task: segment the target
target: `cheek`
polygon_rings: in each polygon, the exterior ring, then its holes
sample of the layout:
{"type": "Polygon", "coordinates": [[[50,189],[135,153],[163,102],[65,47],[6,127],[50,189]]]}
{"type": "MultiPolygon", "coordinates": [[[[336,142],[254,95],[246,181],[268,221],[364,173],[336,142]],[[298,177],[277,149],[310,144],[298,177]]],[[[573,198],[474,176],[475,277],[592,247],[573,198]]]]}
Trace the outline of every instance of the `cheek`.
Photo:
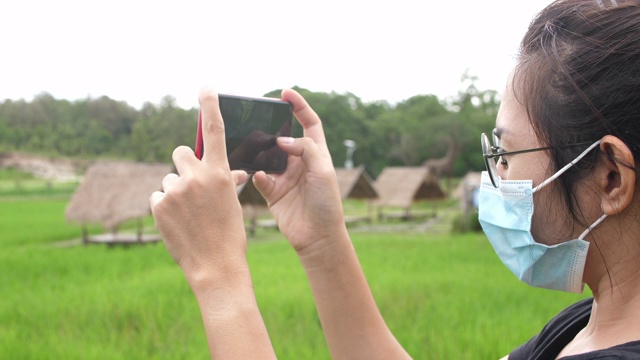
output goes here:
{"type": "Polygon", "coordinates": [[[546,187],[542,189],[534,195],[534,212],[532,218],[531,232],[535,241],[542,244],[551,245],[566,241],[572,239],[572,221],[564,202],[564,196],[552,183],[546,187]]]}
{"type": "Polygon", "coordinates": [[[498,161],[496,168],[499,176],[504,180],[533,180],[534,187],[553,174],[553,172],[549,166],[550,160],[537,151],[533,153],[529,153],[519,154],[509,157],[507,166],[503,165],[498,161]]]}

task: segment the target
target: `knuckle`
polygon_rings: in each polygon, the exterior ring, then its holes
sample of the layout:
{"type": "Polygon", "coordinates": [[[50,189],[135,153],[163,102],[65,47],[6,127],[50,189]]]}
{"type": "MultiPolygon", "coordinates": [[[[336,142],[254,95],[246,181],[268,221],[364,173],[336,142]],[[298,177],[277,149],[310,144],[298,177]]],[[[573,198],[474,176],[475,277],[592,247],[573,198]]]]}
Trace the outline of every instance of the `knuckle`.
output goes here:
{"type": "Polygon", "coordinates": [[[220,134],[224,135],[225,130],[223,121],[215,121],[204,124],[203,131],[208,133],[211,134],[220,134]]]}
{"type": "Polygon", "coordinates": [[[235,185],[235,180],[232,174],[228,171],[224,171],[221,169],[216,169],[212,174],[210,180],[203,182],[202,186],[209,186],[210,183],[213,183],[215,187],[220,188],[224,188],[230,185],[235,185]]]}
{"type": "Polygon", "coordinates": [[[314,142],[310,137],[304,137],[300,139],[300,140],[303,146],[306,147],[310,146],[315,143],[314,142]]]}

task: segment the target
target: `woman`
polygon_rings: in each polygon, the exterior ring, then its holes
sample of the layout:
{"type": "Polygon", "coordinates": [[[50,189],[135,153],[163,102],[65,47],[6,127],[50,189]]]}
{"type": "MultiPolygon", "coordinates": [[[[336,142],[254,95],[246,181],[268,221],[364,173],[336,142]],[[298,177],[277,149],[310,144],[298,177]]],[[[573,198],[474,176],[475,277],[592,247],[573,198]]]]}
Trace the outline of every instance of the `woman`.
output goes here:
{"type": "MultiPolygon", "coordinates": [[[[594,298],[577,303],[558,315],[536,336],[510,354],[509,359],[548,359],[574,355],[571,359],[640,358],[640,261],[638,208],[636,162],[640,146],[640,90],[640,1],[604,0],[571,0],[554,2],[535,18],[521,44],[521,55],[505,90],[494,133],[489,137],[483,134],[482,143],[488,171],[484,173],[480,201],[480,222],[502,261],[522,280],[534,286],[578,292],[586,282],[594,298]]],[[[246,259],[246,235],[235,187],[249,179],[245,172],[230,172],[225,153],[223,124],[214,91],[203,91],[200,96],[205,149],[203,161],[198,161],[189,147],[178,147],[172,156],[179,175],[169,173],[163,181],[163,191],[152,194],[150,201],[154,217],[168,249],[185,274],[201,308],[212,358],[274,358],[275,355],[256,303],[246,259]]],[[[252,179],[268,203],[280,229],[296,251],[308,277],[332,357],[352,359],[393,359],[410,358],[388,329],[375,304],[346,229],[336,177],[324,137],[321,121],[300,95],[291,90],[283,90],[282,99],[291,102],[304,131],[303,139],[278,138],[278,145],[290,155],[286,173],[273,177],[259,171],[252,179]]]]}
{"type": "Polygon", "coordinates": [[[637,211],[638,207],[636,165],[640,149],[640,103],[636,98],[640,81],[640,1],[589,1],[570,0],[553,2],[532,22],[522,42],[520,58],[507,87],[497,120],[495,138],[500,144],[489,145],[488,137],[483,137],[483,146],[490,173],[508,181],[498,185],[484,179],[479,220],[501,259],[515,274],[531,285],[580,293],[585,282],[593,293],[593,298],[574,305],[553,319],[540,334],[511,354],[510,359],[553,358],[583,353],[574,359],[640,357],[640,284],[635,276],[640,272],[637,211]],[[525,226],[515,230],[499,215],[508,215],[521,224],[530,224],[530,236],[525,226]],[[537,211],[527,215],[524,204],[532,200],[537,211]],[[518,207],[506,214],[509,202],[519,202],[518,207]],[[532,184],[517,185],[513,180],[532,180],[532,184]],[[522,197],[517,201],[511,192],[519,185],[525,187],[514,191],[522,197]],[[495,204],[503,205],[502,211],[496,210],[495,204]]]}

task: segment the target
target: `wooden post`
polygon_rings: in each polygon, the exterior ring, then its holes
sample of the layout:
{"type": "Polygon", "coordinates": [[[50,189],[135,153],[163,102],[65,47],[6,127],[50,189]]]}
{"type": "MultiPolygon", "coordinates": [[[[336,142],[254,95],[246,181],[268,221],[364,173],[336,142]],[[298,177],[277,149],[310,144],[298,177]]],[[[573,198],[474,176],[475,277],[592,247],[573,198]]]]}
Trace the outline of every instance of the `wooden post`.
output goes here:
{"type": "Polygon", "coordinates": [[[142,218],[139,218],[137,222],[137,238],[136,238],[138,242],[142,242],[143,240],[143,223],[142,218]]]}
{"type": "Polygon", "coordinates": [[[82,236],[83,244],[86,245],[87,245],[89,241],[88,236],[88,231],[85,223],[84,225],[83,223],[82,228],[82,236]]]}

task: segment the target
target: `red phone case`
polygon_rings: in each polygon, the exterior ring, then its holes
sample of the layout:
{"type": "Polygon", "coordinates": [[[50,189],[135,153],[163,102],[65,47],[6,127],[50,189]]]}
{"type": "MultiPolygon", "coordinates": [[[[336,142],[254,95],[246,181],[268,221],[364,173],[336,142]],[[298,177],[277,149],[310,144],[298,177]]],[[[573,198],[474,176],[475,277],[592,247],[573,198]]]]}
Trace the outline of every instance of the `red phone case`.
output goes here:
{"type": "Polygon", "coordinates": [[[203,156],[203,146],[202,125],[202,114],[200,111],[199,115],[197,129],[196,141],[195,148],[195,154],[197,158],[201,160],[203,156]]]}

